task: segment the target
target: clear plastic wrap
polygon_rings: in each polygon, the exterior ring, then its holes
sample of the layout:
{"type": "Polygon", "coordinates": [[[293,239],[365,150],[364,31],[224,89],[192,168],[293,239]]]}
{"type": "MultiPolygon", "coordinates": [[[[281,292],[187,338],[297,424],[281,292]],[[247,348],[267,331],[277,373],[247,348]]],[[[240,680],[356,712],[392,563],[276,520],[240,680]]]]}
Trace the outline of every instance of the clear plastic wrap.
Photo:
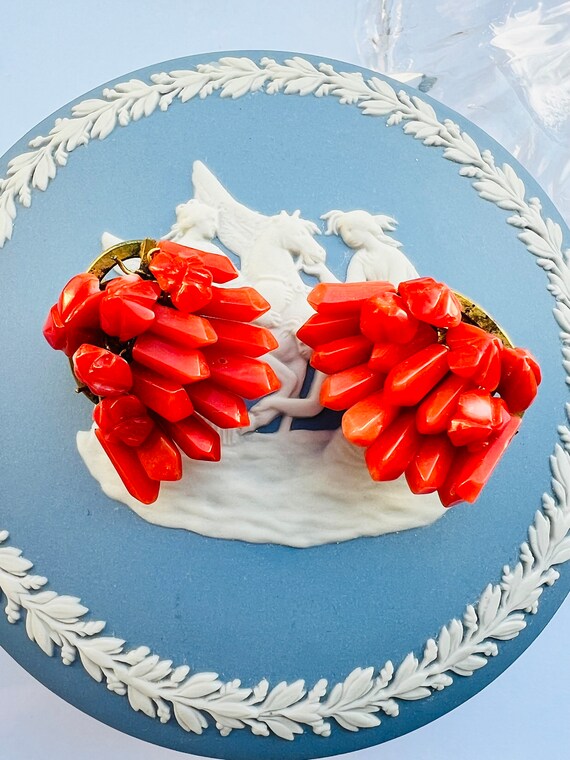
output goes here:
{"type": "Polygon", "coordinates": [[[358,12],[357,41],[363,64],[415,85],[468,118],[505,146],[540,182],[566,219],[570,222],[570,2],[519,0],[441,0],[433,4],[415,0],[360,0],[358,12]]]}

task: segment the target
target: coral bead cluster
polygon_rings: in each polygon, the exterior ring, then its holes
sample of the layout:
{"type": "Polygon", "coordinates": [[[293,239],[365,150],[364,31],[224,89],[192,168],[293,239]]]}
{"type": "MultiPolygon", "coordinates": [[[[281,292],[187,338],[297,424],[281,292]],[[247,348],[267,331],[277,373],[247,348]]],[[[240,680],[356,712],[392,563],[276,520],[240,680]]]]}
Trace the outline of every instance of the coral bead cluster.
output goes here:
{"type": "Polygon", "coordinates": [[[255,399],[277,390],[280,383],[270,366],[258,358],[278,345],[270,330],[252,323],[271,307],[253,287],[222,287],[239,274],[229,259],[223,255],[208,253],[161,240],[137,273],[125,274],[102,283],[94,273],[80,273],[69,281],[49,313],[44,328],[44,337],[54,349],[62,350],[70,359],[77,382],[98,402],[94,410],[95,434],[130,494],[147,505],[157,500],[161,481],[179,480],[182,476],[182,453],[192,459],[219,461],[221,453],[219,428],[243,428],[250,423],[245,399],[255,399]]]}
{"type": "MultiPolygon", "coordinates": [[[[219,428],[243,428],[249,425],[247,402],[278,390],[279,381],[269,364],[259,358],[279,345],[271,331],[255,323],[271,306],[253,287],[223,287],[239,275],[229,258],[161,240],[141,261],[140,270],[104,281],[91,272],[73,276],[48,314],[43,333],[50,345],[70,357],[75,378],[97,403],[94,412],[95,434],[130,494],[147,505],[157,500],[161,482],[182,478],[182,452],[191,459],[218,461],[221,455],[219,428]]],[[[342,431],[348,442],[365,449],[365,461],[373,480],[392,481],[404,475],[413,494],[437,493],[444,507],[476,500],[520,426],[522,414],[534,400],[541,377],[539,365],[526,349],[512,347],[485,324],[462,310],[462,302],[447,285],[426,276],[394,285],[388,282],[320,283],[307,297],[316,313],[297,331],[297,338],[312,349],[311,366],[325,375],[320,392],[321,406],[343,412],[342,431]]]]}
{"type": "Polygon", "coordinates": [[[375,481],[390,481],[404,475],[413,494],[437,493],[446,508],[462,501],[475,502],[520,425],[522,412],[534,401],[541,378],[539,366],[529,351],[504,345],[500,338],[465,319],[460,302],[448,286],[427,277],[402,282],[397,289],[388,282],[320,284],[309,294],[309,302],[316,312],[296,334],[313,350],[311,361],[313,368],[327,374],[319,394],[322,406],[343,412],[342,431],[351,443],[366,448],[365,457],[369,473],[375,481]]]}

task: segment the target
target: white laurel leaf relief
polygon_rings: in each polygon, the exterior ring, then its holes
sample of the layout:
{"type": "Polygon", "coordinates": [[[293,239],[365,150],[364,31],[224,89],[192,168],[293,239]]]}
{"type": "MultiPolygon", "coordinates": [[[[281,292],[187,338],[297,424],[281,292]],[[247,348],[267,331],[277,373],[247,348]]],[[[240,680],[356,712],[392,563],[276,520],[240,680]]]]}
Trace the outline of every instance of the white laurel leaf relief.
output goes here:
{"type": "MultiPolygon", "coordinates": [[[[380,725],[379,713],[394,717],[399,714],[399,703],[421,699],[452,684],[452,675],[469,676],[499,652],[496,642],[515,638],[526,625],[524,613],[536,613],[542,589],[558,580],[558,572],[554,566],[570,559],[570,505],[567,485],[570,480],[570,465],[567,452],[558,445],[552,460],[554,498],[545,494],[543,512],[538,511],[515,568],[504,567],[501,585],[488,585],[476,605],[467,606],[462,620],[454,619],[441,629],[437,639],[428,639],[421,660],[410,652],[396,670],[390,661],[376,674],[372,667],[354,669],[345,680],[328,689],[326,680],[321,680],[308,692],[302,679],[289,684],[282,682],[270,689],[265,679],[253,688],[242,688],[239,680],[223,683],[214,672],[191,674],[185,665],[174,669],[170,660],[162,660],[144,647],[125,652],[123,640],[99,635],[105,626],[103,622],[83,620],[89,611],[75,597],[61,596],[51,591],[37,591],[46,583],[45,579],[27,574],[32,566],[16,548],[0,546],[0,589],[7,601],[6,613],[10,622],[18,622],[21,610],[25,610],[27,635],[50,657],[59,647],[64,664],[71,664],[78,656],[87,673],[116,694],[127,697],[132,708],[165,723],[173,717],[184,730],[201,734],[212,721],[223,736],[235,729],[249,728],[254,735],[274,735],[289,741],[309,727],[320,736],[330,736],[332,720],[349,732],[380,725]]],[[[0,535],[3,544],[9,539],[5,530],[0,535]]]]}
{"type": "MultiPolygon", "coordinates": [[[[397,717],[402,702],[422,699],[453,684],[453,676],[468,677],[499,653],[497,642],[515,638],[526,625],[526,615],[536,613],[543,590],[560,578],[556,566],[570,560],[570,429],[563,424],[550,462],[552,494],[545,493],[514,567],[504,566],[500,583],[487,585],[477,603],[467,605],[462,620],[454,619],[442,627],[436,638],[427,639],[422,656],[410,652],[396,668],[390,660],[379,670],[357,667],[342,681],[331,686],[323,678],[308,690],[304,680],[270,686],[264,678],[257,686],[243,687],[238,679],[223,683],[216,673],[191,673],[187,666],[175,667],[143,646],[127,651],[122,639],[101,635],[106,623],[88,619],[88,609],[76,598],[44,590],[47,579],[29,573],[33,565],[16,548],[7,545],[8,531],[0,531],[0,591],[9,623],[17,624],[24,616],[27,635],[50,657],[58,650],[66,666],[78,659],[88,675],[118,695],[127,697],[132,708],[164,723],[173,718],[183,730],[199,734],[213,724],[224,737],[239,728],[260,736],[274,735],[288,741],[307,729],[323,737],[331,735],[331,721],[351,732],[380,725],[380,714],[397,717]]],[[[555,299],[554,315],[561,331],[563,366],[570,376],[570,276],[560,226],[544,216],[538,198],[525,199],[525,186],[508,164],[497,167],[489,150],[480,151],[474,141],[449,119],[439,122],[432,106],[373,76],[368,82],[358,73],[337,73],[328,63],[316,65],[297,56],[280,63],[265,57],[258,64],[246,58],[226,58],[188,70],[153,74],[150,84],[134,79],[103,91],[101,99],[86,100],[73,107],[71,118],[57,119],[49,135],[30,141],[31,151],[13,158],[0,185],[0,247],[11,237],[18,204],[29,206],[33,189],[46,190],[72,151],[94,139],[104,139],[112,130],[169,107],[172,102],[204,98],[218,90],[222,97],[238,98],[261,89],[272,95],[277,93],[336,97],[341,104],[357,105],[365,115],[386,117],[387,126],[403,124],[403,131],[429,146],[442,147],[444,157],[461,165],[460,174],[471,179],[479,196],[512,213],[507,220],[547,276],[547,287],[555,299]]]]}

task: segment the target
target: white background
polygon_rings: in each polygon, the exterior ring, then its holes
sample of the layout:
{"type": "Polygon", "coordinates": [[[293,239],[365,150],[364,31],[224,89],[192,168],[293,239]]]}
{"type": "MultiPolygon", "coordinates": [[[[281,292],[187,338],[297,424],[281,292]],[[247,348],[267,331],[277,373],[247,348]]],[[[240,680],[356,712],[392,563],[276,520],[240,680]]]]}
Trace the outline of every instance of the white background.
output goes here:
{"type": "MultiPolygon", "coordinates": [[[[100,0],[96,3],[74,0],[12,2],[0,0],[0,155],[50,113],[86,91],[134,69],[176,57],[210,51],[240,49],[288,50],[309,53],[360,63],[355,40],[355,3],[348,0],[290,0],[272,3],[259,0],[171,0],[164,4],[142,0],[100,0]]],[[[469,702],[426,727],[385,745],[351,754],[351,760],[443,760],[458,757],[468,760],[507,760],[540,756],[549,760],[563,760],[570,756],[570,721],[567,714],[570,695],[570,601],[566,602],[539,638],[509,670],[469,702]]],[[[146,744],[100,724],[51,694],[0,649],[0,759],[7,760],[179,760],[192,757],[146,744]]],[[[0,502],[0,528],[3,516],[0,502]]]]}

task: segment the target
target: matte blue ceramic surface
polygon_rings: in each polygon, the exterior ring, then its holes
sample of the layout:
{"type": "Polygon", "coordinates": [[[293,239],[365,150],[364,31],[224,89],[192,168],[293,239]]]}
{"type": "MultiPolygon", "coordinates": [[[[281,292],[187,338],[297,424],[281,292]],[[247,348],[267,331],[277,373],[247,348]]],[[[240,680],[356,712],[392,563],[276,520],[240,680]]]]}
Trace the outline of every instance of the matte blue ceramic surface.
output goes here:
{"type": "MultiPolygon", "coordinates": [[[[75,151],[45,193],[35,192],[31,209],[19,210],[13,238],[3,249],[0,315],[5,330],[2,345],[0,455],[2,490],[0,525],[57,592],[81,597],[95,619],[108,621],[107,632],[126,639],[129,647],[144,644],[163,657],[251,685],[266,677],[272,684],[304,678],[311,687],[322,676],[335,684],[355,668],[401,661],[478,597],[487,583],[499,581],[503,564],[512,564],[550,481],[549,462],[568,395],[546,276],[505,221],[508,213],[480,199],[454,163],[379,118],[364,118],[357,107],[341,106],[336,99],[254,93],[233,101],[217,95],[179,103],[75,151]],[[82,464],[75,445],[75,433],[90,426],[91,404],[75,394],[63,354],[54,353],[41,337],[41,323],[63,284],[98,254],[100,234],[107,229],[127,239],[162,235],[174,221],[174,207],[191,196],[190,171],[195,159],[202,159],[239,201],[267,214],[300,208],[304,218],[316,220],[327,210],[360,208],[393,216],[399,221],[397,237],[420,272],[445,281],[484,306],[519,344],[530,349],[541,362],[544,379],[537,402],[526,415],[521,431],[476,506],[456,507],[431,527],[304,550],[207,538],[193,533],[154,527],[103,495],[82,464]]],[[[501,673],[528,646],[557,609],[569,588],[569,573],[561,567],[561,580],[543,594],[539,610],[516,640],[500,644],[500,654],[470,678],[455,677],[453,686],[424,700],[402,704],[400,716],[354,734],[334,725],[329,739],[307,733],[291,742],[254,736],[242,729],[223,739],[212,726],[200,736],[186,734],[172,721],[165,726],[133,711],[127,702],[93,681],[78,664],[68,668],[44,655],[26,636],[23,624],[11,625],[0,615],[0,643],[33,675],[72,704],[111,725],[146,740],[195,754],[241,760],[260,758],[317,758],[376,744],[412,730],[462,703],[501,673]]],[[[484,148],[515,167],[531,195],[541,196],[545,213],[564,226],[556,210],[520,166],[484,133],[441,105],[433,103],[439,118],[451,117],[484,148]]],[[[69,115],[72,103],[37,126],[0,160],[0,175],[12,157],[26,151],[29,138],[49,132],[55,117],[69,115]]],[[[186,68],[221,57],[213,54],[157,64],[128,76],[147,80],[152,73],[186,68]]],[[[331,269],[343,276],[347,262],[338,239],[322,237],[331,269]]],[[[256,60],[266,54],[282,61],[288,54],[244,53],[256,60]]],[[[351,65],[332,62],[338,70],[367,72],[351,65]]],[[[101,88],[80,98],[100,96],[101,88]]]]}

